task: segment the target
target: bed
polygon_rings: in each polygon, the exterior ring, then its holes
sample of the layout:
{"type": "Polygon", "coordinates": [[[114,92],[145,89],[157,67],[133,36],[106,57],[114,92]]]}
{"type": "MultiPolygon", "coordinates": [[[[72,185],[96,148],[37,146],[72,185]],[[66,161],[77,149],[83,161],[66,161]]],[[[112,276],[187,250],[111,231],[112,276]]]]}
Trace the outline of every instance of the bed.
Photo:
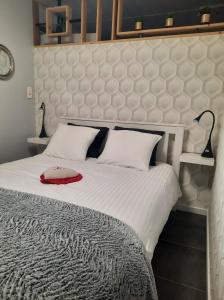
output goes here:
{"type": "MultiPolygon", "coordinates": [[[[150,262],[160,234],[168,218],[170,212],[181,194],[178,182],[179,166],[179,157],[182,149],[183,133],[183,126],[179,125],[126,123],[125,126],[165,130],[165,134],[158,150],[158,165],[150,168],[146,173],[134,169],[98,163],[96,159],[90,158],[83,162],[56,158],[41,154],[34,157],[0,165],[0,194],[4,200],[1,204],[3,224],[9,231],[13,230],[22,235],[28,230],[29,238],[37,233],[34,229],[40,226],[38,219],[26,219],[27,224],[20,224],[23,212],[29,206],[29,216],[41,210],[39,218],[44,222],[49,215],[44,214],[54,205],[53,211],[58,224],[63,224],[63,228],[68,226],[66,213],[72,218],[71,211],[78,212],[80,220],[85,216],[93,221],[89,225],[92,229],[91,237],[99,230],[99,234],[91,242],[100,241],[106,233],[111,237],[111,241],[103,241],[107,247],[112,248],[117,243],[115,253],[120,253],[119,243],[122,243],[122,252],[128,244],[128,250],[121,255],[129,256],[132,261],[131,272],[124,267],[131,262],[118,261],[114,268],[115,274],[111,271],[113,262],[108,262],[104,275],[98,273],[104,268],[101,264],[96,271],[96,264],[100,264],[98,258],[102,251],[96,253],[95,249],[86,250],[85,254],[95,266],[91,269],[93,273],[89,279],[89,269],[83,274],[84,282],[89,282],[90,290],[82,283],[77,286],[75,291],[71,288],[72,284],[70,277],[73,271],[68,263],[68,257],[65,264],[67,272],[58,265],[57,272],[57,280],[53,283],[44,281],[43,286],[51,292],[42,291],[38,283],[42,282],[40,278],[46,277],[47,270],[41,273],[43,266],[38,269],[39,259],[35,266],[35,260],[30,259],[27,268],[31,269],[33,273],[14,273],[8,277],[6,269],[7,262],[0,271],[0,282],[4,284],[4,290],[0,292],[3,299],[40,299],[33,291],[39,291],[43,299],[157,299],[150,262]],[[41,185],[39,181],[40,174],[47,168],[55,165],[74,168],[83,174],[83,180],[77,184],[61,186],[41,185]],[[170,135],[175,137],[173,145],[173,158],[171,164],[166,163],[170,135]],[[142,270],[146,265],[151,286],[148,287],[142,270]],[[118,244],[118,236],[111,232],[111,225],[114,229],[114,233],[121,230],[123,235],[118,244]],[[123,269],[129,274],[129,278],[122,277],[119,282],[118,278],[123,269]],[[102,224],[110,224],[110,229],[106,228],[104,232],[101,232],[102,224]],[[93,284],[93,277],[98,283],[102,278],[101,285],[93,284]],[[101,220],[100,225],[94,223],[96,218],[101,220]],[[25,287],[27,275],[30,283],[25,287]],[[13,196],[16,200],[16,204],[10,200],[13,196]],[[65,286],[61,284],[66,277],[66,282],[65,286]],[[129,254],[130,246],[134,245],[132,250],[129,254]],[[110,277],[104,276],[110,271],[110,277]],[[9,278],[6,285],[4,278],[9,278]],[[32,202],[32,207],[27,204],[32,202]],[[27,226],[32,222],[32,227],[27,226]],[[123,267],[118,269],[118,265],[123,267]],[[6,202],[8,206],[4,206],[6,202]]],[[[3,236],[7,244],[0,254],[0,259],[6,252],[10,257],[8,264],[16,261],[17,251],[13,254],[7,249],[13,245],[20,247],[20,241],[14,231],[11,235],[3,236]],[[8,243],[9,236],[17,241],[8,243]]],[[[94,125],[100,121],[77,120],[82,125],[94,125]]],[[[60,243],[68,243],[69,237],[60,233],[60,243]]],[[[109,252],[103,251],[102,262],[108,259],[109,252]]],[[[65,254],[70,257],[69,264],[73,261],[71,251],[65,254]]],[[[107,127],[112,127],[114,122],[106,122],[107,127]]],[[[90,246],[83,242],[82,247],[86,249],[90,246]]],[[[76,277],[76,282],[82,272],[80,269],[76,277]]],[[[81,232],[89,234],[85,226],[81,232]]],[[[60,248],[58,242],[51,247],[60,248]]],[[[40,238],[40,232],[38,232],[38,243],[40,238]]],[[[32,251],[35,258],[35,247],[32,251]]],[[[20,254],[23,258],[25,253],[20,254]]]]}

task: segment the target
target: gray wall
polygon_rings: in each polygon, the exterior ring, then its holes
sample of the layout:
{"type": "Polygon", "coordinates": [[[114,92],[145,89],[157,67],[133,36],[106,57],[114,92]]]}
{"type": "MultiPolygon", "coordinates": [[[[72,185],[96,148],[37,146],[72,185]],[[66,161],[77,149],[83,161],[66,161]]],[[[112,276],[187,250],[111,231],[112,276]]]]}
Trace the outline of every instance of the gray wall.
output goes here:
{"type": "Polygon", "coordinates": [[[26,86],[33,86],[33,51],[32,28],[32,0],[0,0],[0,44],[3,44],[10,49],[15,59],[16,69],[14,76],[9,81],[0,81],[0,163],[17,159],[28,156],[29,152],[28,146],[25,139],[29,136],[33,136],[35,123],[34,120],[34,100],[27,100],[26,95],[26,86]]]}

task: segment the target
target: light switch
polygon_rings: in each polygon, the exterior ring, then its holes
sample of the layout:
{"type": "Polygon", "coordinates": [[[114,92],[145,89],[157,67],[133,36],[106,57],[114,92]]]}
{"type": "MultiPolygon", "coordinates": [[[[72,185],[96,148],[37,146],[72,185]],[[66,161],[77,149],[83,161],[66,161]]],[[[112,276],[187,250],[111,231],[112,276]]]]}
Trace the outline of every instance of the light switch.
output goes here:
{"type": "Polygon", "coordinates": [[[27,88],[27,99],[32,99],[33,97],[33,90],[31,86],[30,86],[28,87],[27,88]]]}

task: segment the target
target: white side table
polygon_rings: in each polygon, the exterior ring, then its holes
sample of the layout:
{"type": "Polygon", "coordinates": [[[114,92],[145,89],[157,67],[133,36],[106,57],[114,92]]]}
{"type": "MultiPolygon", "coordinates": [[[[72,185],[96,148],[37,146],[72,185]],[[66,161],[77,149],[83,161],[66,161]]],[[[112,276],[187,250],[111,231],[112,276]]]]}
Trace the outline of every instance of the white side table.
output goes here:
{"type": "Polygon", "coordinates": [[[41,145],[47,145],[49,142],[50,138],[44,138],[34,137],[30,137],[28,138],[27,139],[27,143],[41,145]]]}
{"type": "Polygon", "coordinates": [[[214,166],[215,163],[215,159],[214,158],[210,158],[202,157],[201,154],[195,153],[182,153],[180,157],[180,162],[185,163],[195,164],[209,166],[214,166]]]}
{"type": "Polygon", "coordinates": [[[36,146],[34,147],[30,147],[30,151],[32,156],[34,156],[38,154],[40,154],[44,151],[46,147],[49,142],[50,138],[44,138],[34,137],[30,137],[26,139],[28,144],[32,144],[36,146]]]}

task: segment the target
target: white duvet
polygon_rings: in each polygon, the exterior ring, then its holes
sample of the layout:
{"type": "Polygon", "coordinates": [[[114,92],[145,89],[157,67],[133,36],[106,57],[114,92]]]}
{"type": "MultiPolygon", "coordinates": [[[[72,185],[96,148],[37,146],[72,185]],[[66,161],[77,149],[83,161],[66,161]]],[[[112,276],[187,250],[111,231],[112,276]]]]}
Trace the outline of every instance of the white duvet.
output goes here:
{"type": "Polygon", "coordinates": [[[140,171],[133,169],[97,163],[95,159],[90,159],[84,162],[66,160],[54,158],[42,154],[37,156],[5,164],[0,165],[0,187],[25,192],[36,194],[72,203],[94,209],[119,219],[133,228],[143,242],[151,258],[160,234],[168,218],[170,212],[180,195],[180,190],[177,178],[171,166],[167,164],[161,164],[152,168],[148,171],[140,171]],[[73,168],[83,175],[83,180],[76,183],[65,185],[44,185],[40,183],[39,178],[42,172],[52,166],[57,166],[73,168]]]}

